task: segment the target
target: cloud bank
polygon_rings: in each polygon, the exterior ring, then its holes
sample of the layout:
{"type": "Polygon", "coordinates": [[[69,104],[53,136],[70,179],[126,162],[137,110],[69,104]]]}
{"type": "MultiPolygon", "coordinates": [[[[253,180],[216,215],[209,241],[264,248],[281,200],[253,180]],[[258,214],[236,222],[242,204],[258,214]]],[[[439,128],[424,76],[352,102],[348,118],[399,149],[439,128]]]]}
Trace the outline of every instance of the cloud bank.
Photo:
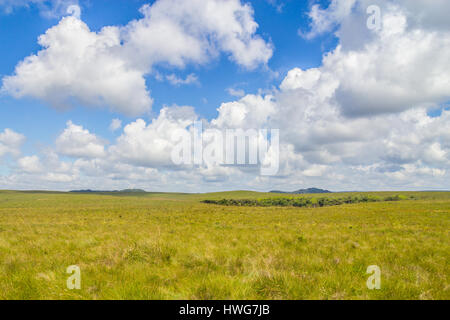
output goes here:
{"type": "MultiPolygon", "coordinates": [[[[316,186],[335,190],[450,189],[450,110],[443,108],[450,99],[450,22],[442,17],[442,6],[448,6],[444,1],[379,1],[382,22],[380,30],[365,29],[369,1],[358,0],[346,1],[334,0],[328,8],[313,6],[310,13],[311,29],[301,32],[302,36],[313,38],[332,31],[338,37],[339,45],[324,56],[321,67],[308,69],[294,68],[288,72],[277,88],[266,94],[248,94],[220,104],[216,118],[203,121],[205,127],[223,130],[229,128],[280,128],[280,170],[275,177],[261,177],[253,168],[220,166],[212,164],[196,166],[173,166],[169,157],[174,146],[173,133],[180,130],[190,132],[193,121],[201,119],[193,107],[166,107],[151,121],[139,118],[125,125],[119,137],[110,144],[80,125],[69,122],[66,128],[56,140],[54,150],[45,155],[21,157],[17,170],[1,178],[4,185],[31,188],[29,181],[60,189],[86,187],[104,189],[139,187],[150,190],[185,191],[208,191],[246,188],[259,190],[296,188],[300,186],[316,186]],[[429,109],[442,109],[442,113],[430,116],[429,109]]],[[[119,54],[110,59],[111,64],[124,65],[120,74],[137,70],[136,80],[144,74],[138,71],[149,70],[162,61],[180,69],[189,63],[204,64],[222,51],[234,61],[247,69],[266,62],[272,52],[269,45],[255,35],[256,26],[250,8],[235,1],[227,2],[211,1],[211,5],[203,6],[194,1],[194,6],[169,13],[167,7],[175,1],[159,1],[142,9],[144,18],[132,22],[123,29],[109,27],[93,35],[81,21],[73,17],[64,18],[57,27],[69,22],[79,27],[94,45],[92,59],[118,44],[119,54]],[[148,31],[166,29],[180,40],[157,49],[150,43],[159,43],[158,33],[148,31]],[[241,21],[225,20],[233,12],[240,12],[241,21]],[[138,53],[132,62],[128,57],[127,48],[138,53]],[[199,12],[198,21],[187,27],[195,12],[199,12]],[[223,11],[222,20],[213,14],[218,7],[223,11]],[[230,24],[232,32],[227,33],[224,26],[230,24]],[[118,39],[126,39],[125,43],[114,42],[118,39]]],[[[87,101],[93,104],[98,103],[93,96],[80,89],[82,93],[72,94],[78,99],[90,97],[87,101]]],[[[16,75],[6,79],[5,86],[19,80],[24,73],[16,71],[16,75]]],[[[63,36],[55,50],[64,50],[67,45],[63,36]]],[[[17,87],[31,89],[32,85],[11,85],[10,93],[17,87]]],[[[105,83],[103,92],[108,95],[110,83],[105,83]]],[[[109,107],[124,111],[127,107],[118,105],[109,107]]]]}
{"type": "MultiPolygon", "coordinates": [[[[171,66],[182,70],[187,64],[201,65],[206,64],[223,53],[240,66],[247,69],[253,69],[262,64],[266,64],[272,55],[272,46],[256,34],[258,24],[254,21],[252,7],[237,0],[224,1],[218,0],[201,1],[159,0],[150,5],[144,5],[140,10],[143,17],[122,27],[112,26],[103,27],[99,32],[93,32],[80,18],[80,9],[73,5],[68,8],[72,15],[62,18],[60,22],[38,38],[38,43],[43,49],[34,55],[30,55],[17,65],[14,74],[3,78],[2,91],[17,98],[28,97],[39,99],[59,109],[78,104],[94,107],[107,107],[111,110],[130,116],[137,116],[150,112],[153,101],[146,85],[145,76],[151,73],[156,66],[171,66]]],[[[176,85],[193,83],[197,80],[191,76],[186,79],[180,79],[173,75],[168,80],[176,85]]]]}

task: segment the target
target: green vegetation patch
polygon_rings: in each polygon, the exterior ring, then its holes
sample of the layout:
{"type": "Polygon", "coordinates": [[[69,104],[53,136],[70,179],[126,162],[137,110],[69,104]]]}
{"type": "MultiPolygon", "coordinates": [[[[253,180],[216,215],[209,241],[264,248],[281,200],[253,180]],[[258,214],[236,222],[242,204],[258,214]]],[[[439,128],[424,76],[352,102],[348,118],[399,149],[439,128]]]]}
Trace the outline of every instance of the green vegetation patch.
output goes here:
{"type": "MultiPolygon", "coordinates": [[[[177,194],[151,193],[137,194],[57,193],[0,191],[0,299],[280,299],[450,299],[450,192],[404,192],[332,193],[326,195],[329,199],[365,195],[383,198],[399,195],[417,200],[371,202],[314,208],[280,207],[221,206],[202,203],[203,199],[248,199],[277,198],[281,195],[246,191],[205,194],[177,194]],[[367,287],[367,267],[377,265],[381,271],[381,288],[372,290],[367,287]],[[81,289],[69,289],[67,267],[77,265],[81,273],[81,289]]],[[[288,195],[293,198],[317,198],[317,195],[288,195]]]]}
{"type": "Polygon", "coordinates": [[[317,198],[282,197],[276,198],[252,199],[228,199],[214,200],[208,199],[202,201],[203,203],[230,206],[250,206],[269,207],[273,206],[290,207],[320,207],[359,203],[387,201],[398,201],[402,200],[415,199],[412,195],[408,197],[404,195],[391,195],[383,198],[378,196],[370,195],[356,195],[354,196],[348,196],[340,198],[321,197],[317,198]]]}

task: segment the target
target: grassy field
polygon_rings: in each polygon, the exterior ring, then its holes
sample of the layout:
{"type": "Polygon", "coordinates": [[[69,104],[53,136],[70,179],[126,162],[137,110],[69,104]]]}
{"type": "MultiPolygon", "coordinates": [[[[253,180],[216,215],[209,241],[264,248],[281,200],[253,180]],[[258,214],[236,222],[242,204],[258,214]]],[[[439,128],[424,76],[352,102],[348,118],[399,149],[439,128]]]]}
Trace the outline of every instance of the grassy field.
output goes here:
{"type": "MultiPolygon", "coordinates": [[[[319,208],[219,206],[200,202],[209,199],[257,199],[281,196],[277,194],[264,194],[244,191],[208,194],[85,194],[0,191],[0,299],[450,299],[450,193],[439,192],[415,193],[371,193],[380,197],[401,194],[415,199],[410,200],[349,204],[319,208]],[[66,267],[77,264],[81,270],[81,290],[69,290],[66,286],[66,267]],[[366,286],[368,265],[378,265],[381,269],[381,290],[369,290],[366,286]]],[[[330,194],[326,197],[343,197],[347,194],[330,194]]],[[[317,195],[299,195],[296,197],[313,197],[317,195]]]]}

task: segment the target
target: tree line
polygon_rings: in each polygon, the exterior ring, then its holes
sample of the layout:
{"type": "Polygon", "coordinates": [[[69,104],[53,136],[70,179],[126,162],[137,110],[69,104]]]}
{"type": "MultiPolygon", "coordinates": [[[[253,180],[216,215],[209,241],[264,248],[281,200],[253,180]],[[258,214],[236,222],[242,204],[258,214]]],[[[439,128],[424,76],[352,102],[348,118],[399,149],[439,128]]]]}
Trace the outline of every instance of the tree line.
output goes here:
{"type": "Polygon", "coordinates": [[[414,195],[409,197],[402,195],[393,195],[385,197],[382,197],[370,195],[355,195],[353,196],[348,196],[339,198],[323,197],[318,198],[292,197],[264,198],[266,199],[232,199],[210,200],[202,200],[203,203],[227,206],[247,206],[264,207],[277,206],[286,207],[290,206],[295,207],[318,207],[331,206],[347,204],[388,201],[397,201],[410,199],[414,199],[414,195]]]}

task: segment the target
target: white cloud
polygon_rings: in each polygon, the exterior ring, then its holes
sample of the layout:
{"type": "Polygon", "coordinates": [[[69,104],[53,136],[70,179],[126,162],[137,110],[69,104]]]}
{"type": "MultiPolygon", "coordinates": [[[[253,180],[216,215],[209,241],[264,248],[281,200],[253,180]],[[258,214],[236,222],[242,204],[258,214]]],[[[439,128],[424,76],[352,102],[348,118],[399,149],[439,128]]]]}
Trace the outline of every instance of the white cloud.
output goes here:
{"type": "Polygon", "coordinates": [[[311,39],[317,36],[331,31],[346,17],[350,14],[357,0],[331,0],[330,4],[328,8],[324,9],[318,4],[314,4],[311,9],[308,15],[311,21],[310,24],[310,30],[306,32],[299,30],[300,35],[301,35],[308,39],[311,39]]]}
{"type": "Polygon", "coordinates": [[[6,128],[3,132],[0,132],[0,157],[1,157],[7,154],[11,154],[14,156],[18,156],[20,153],[20,148],[23,144],[25,141],[25,136],[10,129],[6,128]]]}
{"type": "Polygon", "coordinates": [[[50,182],[63,183],[69,183],[74,181],[75,177],[67,174],[56,173],[50,172],[43,176],[43,180],[46,181],[50,182]]]}
{"type": "Polygon", "coordinates": [[[73,16],[78,19],[82,18],[81,17],[81,9],[79,5],[72,4],[67,6],[66,13],[73,16]]]}
{"type": "MultiPolygon", "coordinates": [[[[252,69],[261,64],[266,64],[272,55],[272,47],[256,34],[257,24],[253,18],[253,11],[250,5],[244,5],[238,0],[223,1],[219,0],[196,0],[187,2],[180,0],[159,0],[150,5],[144,5],[140,11],[145,16],[141,19],[134,20],[124,27],[104,27],[98,32],[92,32],[86,24],[79,19],[79,6],[69,6],[69,12],[73,15],[64,18],[55,26],[39,37],[38,43],[43,49],[36,54],[28,57],[16,66],[15,74],[3,78],[2,90],[17,98],[30,97],[42,100],[57,108],[63,108],[77,103],[97,107],[107,106],[113,111],[132,116],[141,115],[151,110],[152,102],[144,77],[153,71],[154,66],[160,65],[184,68],[188,63],[201,64],[207,63],[221,52],[228,54],[233,61],[247,69],[252,69]]],[[[197,83],[196,75],[190,75],[184,80],[172,74],[166,79],[175,85],[197,83]]]]}
{"type": "Polygon", "coordinates": [[[177,67],[183,67],[188,63],[192,62],[201,64],[207,62],[221,51],[230,55],[230,59],[246,68],[253,69],[258,65],[267,63],[272,55],[272,47],[256,34],[257,24],[253,18],[253,10],[249,4],[241,4],[240,0],[223,1],[219,0],[193,0],[188,2],[181,0],[160,0],[151,5],[145,5],[140,10],[144,18],[130,22],[125,31],[126,48],[137,61],[149,68],[156,63],[164,62],[177,67]]]}
{"type": "Polygon", "coordinates": [[[16,9],[22,7],[29,7],[34,6],[38,7],[42,15],[47,18],[55,18],[68,14],[66,13],[73,14],[67,11],[68,8],[71,7],[79,12],[80,8],[78,5],[78,0],[0,0],[0,7],[2,7],[6,13],[12,13],[16,9]]]}
{"type": "Polygon", "coordinates": [[[18,164],[21,171],[28,173],[39,173],[43,171],[43,169],[42,165],[38,156],[34,155],[33,156],[29,156],[21,158],[18,160],[18,164]]]}
{"type": "Polygon", "coordinates": [[[224,103],[217,109],[219,113],[218,117],[212,120],[211,124],[220,128],[233,128],[254,129],[258,129],[267,122],[270,116],[275,113],[275,105],[273,101],[273,98],[270,94],[263,97],[258,95],[246,95],[238,101],[224,103]]]}
{"type": "MultiPolygon", "coordinates": [[[[324,57],[322,68],[306,70],[310,77],[302,76],[303,81],[323,82],[325,78],[334,79],[336,83],[335,92],[332,93],[345,115],[349,117],[357,117],[385,113],[400,112],[411,108],[435,106],[445,102],[450,99],[450,36],[450,21],[445,28],[433,28],[429,14],[433,17],[437,14],[437,10],[413,11],[423,7],[419,3],[426,4],[438,9],[438,4],[425,1],[401,2],[405,6],[395,5],[387,0],[376,3],[381,6],[381,30],[370,31],[366,26],[366,9],[371,2],[364,0],[355,0],[351,1],[333,0],[327,9],[321,9],[316,5],[312,7],[312,28],[309,34],[313,36],[331,30],[332,26],[337,28],[336,34],[340,41],[339,47],[324,57]]],[[[292,81],[291,76],[285,81],[292,81]]]]}
{"type": "Polygon", "coordinates": [[[448,151],[444,150],[441,146],[439,142],[434,142],[425,150],[424,159],[428,162],[433,164],[436,163],[447,163],[449,158],[450,158],[448,154],[447,154],[450,150],[448,151]]]}
{"type": "Polygon", "coordinates": [[[346,115],[351,116],[356,116],[403,111],[410,108],[425,106],[425,107],[438,105],[450,99],[450,59],[450,32],[426,32],[422,30],[407,31],[405,25],[401,23],[406,18],[398,13],[384,14],[384,26],[373,42],[366,45],[363,50],[346,52],[340,47],[324,61],[326,71],[334,74],[341,81],[336,93],[336,97],[346,115]]]}
{"type": "Polygon", "coordinates": [[[290,70],[285,78],[282,82],[280,86],[281,90],[290,90],[304,88],[302,89],[311,90],[315,86],[321,77],[321,73],[320,69],[315,68],[306,70],[304,71],[299,68],[295,68],[290,70]]]}
{"type": "MultiPolygon", "coordinates": [[[[450,9],[450,3],[446,0],[436,0],[432,1],[424,0],[379,0],[375,1],[371,0],[331,0],[329,6],[324,8],[317,4],[313,4],[309,13],[310,23],[310,31],[300,30],[299,33],[307,38],[313,38],[336,29],[338,36],[347,36],[342,33],[354,35],[362,31],[367,36],[367,30],[363,30],[367,19],[366,10],[370,5],[377,5],[381,10],[382,14],[389,11],[394,7],[401,8],[408,20],[408,27],[414,29],[418,28],[428,30],[448,30],[450,25],[447,13],[450,9]],[[354,23],[356,21],[359,25],[358,29],[354,23]]],[[[362,40],[358,37],[358,41],[362,40]]]]}
{"type": "MultiPolygon", "coordinates": [[[[383,115],[369,120],[340,118],[338,113],[321,120],[322,127],[315,128],[314,122],[308,122],[304,116],[290,120],[297,123],[296,127],[282,128],[280,152],[280,174],[275,177],[261,177],[250,169],[235,167],[222,167],[210,163],[199,167],[186,166],[180,167],[174,166],[170,157],[174,142],[171,135],[178,130],[188,130],[196,116],[190,107],[165,107],[159,116],[150,123],[140,119],[125,126],[123,134],[99,157],[87,158],[84,153],[72,160],[61,161],[55,153],[48,153],[41,162],[37,157],[26,157],[19,160],[20,171],[6,178],[5,185],[29,189],[32,182],[42,181],[38,187],[46,186],[59,189],[95,188],[102,189],[126,188],[131,186],[152,190],[185,191],[206,191],[242,188],[250,188],[259,190],[278,189],[294,189],[300,186],[316,186],[336,190],[360,190],[448,188],[450,160],[450,141],[447,128],[450,124],[450,111],[444,111],[440,117],[429,118],[424,109],[411,110],[398,115],[383,115]],[[352,134],[338,134],[348,126],[352,134]],[[337,121],[342,121],[342,127],[333,128],[337,121]],[[303,129],[295,133],[296,128],[303,129]]],[[[67,130],[78,134],[65,134],[67,145],[77,145],[73,141],[95,140],[95,136],[80,127],[73,129],[69,123],[67,130]]],[[[281,105],[284,92],[270,98],[277,110],[282,110],[281,105]]],[[[280,119],[268,117],[266,121],[268,126],[280,125],[280,119]]],[[[326,109],[322,108],[309,117],[318,117],[326,109]]],[[[248,118],[251,124],[256,120],[248,118]]],[[[76,146],[71,151],[78,150],[76,146]]]]}
{"type": "Polygon", "coordinates": [[[243,97],[245,95],[245,91],[241,89],[229,88],[228,87],[227,91],[229,95],[236,97],[243,97]]]}
{"type": "Polygon", "coordinates": [[[319,177],[323,175],[327,169],[328,167],[324,165],[319,165],[315,164],[308,167],[308,168],[302,171],[303,175],[307,176],[308,177],[319,177]]]}
{"type": "Polygon", "coordinates": [[[18,98],[28,96],[43,100],[58,108],[68,106],[73,99],[85,105],[102,106],[109,106],[112,110],[131,115],[141,114],[150,110],[152,101],[148,94],[142,72],[129,67],[126,60],[113,52],[120,49],[119,29],[114,27],[105,27],[99,33],[91,32],[86,24],[77,18],[70,16],[62,19],[59,24],[51,28],[43,35],[39,37],[39,44],[45,48],[36,54],[28,57],[16,67],[15,75],[3,78],[3,90],[18,98]]]}
{"type": "Polygon", "coordinates": [[[125,163],[144,167],[173,166],[171,155],[172,149],[176,143],[173,139],[173,134],[178,130],[188,130],[187,127],[193,124],[197,117],[192,107],[165,107],[160,112],[158,117],[148,124],[143,119],[139,119],[125,126],[123,134],[118,138],[116,144],[110,147],[109,150],[113,158],[125,163]]]}
{"type": "Polygon", "coordinates": [[[115,131],[121,128],[122,126],[122,121],[119,119],[113,119],[110,124],[109,128],[111,131],[115,131]]]}
{"type": "MultiPolygon", "coordinates": [[[[139,119],[124,126],[123,132],[108,149],[94,133],[69,123],[63,145],[76,147],[56,149],[63,154],[78,150],[71,161],[61,161],[56,157],[41,162],[45,168],[49,167],[47,176],[41,173],[15,173],[1,180],[2,184],[10,186],[23,186],[28,181],[54,181],[44,184],[60,188],[77,187],[107,189],[135,186],[150,190],[189,191],[206,191],[250,188],[259,190],[278,189],[286,190],[314,186],[335,190],[450,189],[450,110],[444,110],[440,116],[432,117],[427,114],[428,107],[436,108],[450,96],[449,74],[450,36],[444,20],[433,23],[433,19],[439,20],[439,10],[423,7],[423,2],[414,0],[410,2],[397,2],[397,6],[382,5],[383,28],[377,32],[365,31],[365,1],[355,1],[350,10],[345,3],[336,1],[333,13],[317,13],[317,34],[335,28],[340,45],[324,57],[322,66],[304,70],[297,68],[290,70],[278,88],[267,94],[245,95],[237,100],[221,103],[217,117],[203,124],[209,128],[279,128],[281,136],[280,155],[280,173],[274,177],[260,177],[250,168],[223,167],[215,165],[178,167],[171,165],[172,135],[178,130],[189,131],[193,120],[199,118],[192,107],[164,107],[158,116],[150,121],[139,119]],[[94,144],[96,152],[81,153],[81,146],[94,144]],[[364,28],[355,28],[362,23],[364,28]]],[[[183,7],[166,19],[166,3],[159,1],[153,11],[147,7],[146,17],[126,28],[136,28],[136,32],[166,26],[174,28],[174,33],[196,35],[201,34],[179,26],[190,20],[190,10],[183,7]],[[171,21],[181,13],[188,15],[178,23],[171,21]]],[[[218,44],[192,37],[192,50],[184,53],[177,48],[164,47],[161,52],[167,53],[167,63],[180,68],[191,62],[206,63],[222,47],[218,44]],[[196,40],[206,41],[207,52],[196,51],[196,40]]],[[[143,47],[137,56],[146,57],[152,50],[143,47]]],[[[206,23],[201,15],[199,25],[206,23]]],[[[137,65],[145,61],[139,57],[137,65]]]]}
{"type": "Polygon", "coordinates": [[[105,156],[104,142],[95,135],[90,133],[89,131],[80,126],[74,124],[68,120],[66,129],[63,132],[56,140],[56,149],[60,154],[72,157],[89,158],[100,158],[105,156]]]}
{"type": "Polygon", "coordinates": [[[285,3],[281,3],[283,2],[280,0],[266,0],[267,2],[275,8],[278,13],[284,12],[283,11],[283,10],[285,3]]]}
{"type": "Polygon", "coordinates": [[[195,84],[199,85],[200,84],[198,78],[194,73],[187,75],[185,79],[180,78],[178,77],[174,74],[167,75],[166,78],[172,85],[177,86],[184,85],[195,84]]]}

